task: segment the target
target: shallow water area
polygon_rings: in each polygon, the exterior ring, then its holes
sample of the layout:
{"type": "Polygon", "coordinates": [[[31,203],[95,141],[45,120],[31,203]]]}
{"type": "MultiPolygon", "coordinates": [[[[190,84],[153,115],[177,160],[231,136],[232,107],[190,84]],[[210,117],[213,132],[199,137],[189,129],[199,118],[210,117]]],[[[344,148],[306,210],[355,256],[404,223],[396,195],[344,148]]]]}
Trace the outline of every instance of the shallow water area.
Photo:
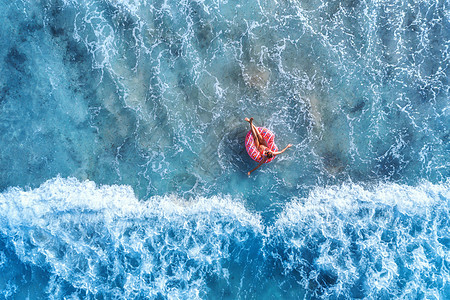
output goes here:
{"type": "Polygon", "coordinates": [[[0,290],[5,298],[116,298],[232,299],[389,298],[393,297],[444,298],[449,294],[449,124],[449,9],[447,1],[247,1],[145,1],[36,1],[0,2],[0,156],[0,270],[0,290]],[[294,146],[248,177],[246,173],[257,165],[245,152],[244,139],[249,127],[244,117],[255,117],[255,124],[272,130],[280,150],[290,143],[294,146]]]}

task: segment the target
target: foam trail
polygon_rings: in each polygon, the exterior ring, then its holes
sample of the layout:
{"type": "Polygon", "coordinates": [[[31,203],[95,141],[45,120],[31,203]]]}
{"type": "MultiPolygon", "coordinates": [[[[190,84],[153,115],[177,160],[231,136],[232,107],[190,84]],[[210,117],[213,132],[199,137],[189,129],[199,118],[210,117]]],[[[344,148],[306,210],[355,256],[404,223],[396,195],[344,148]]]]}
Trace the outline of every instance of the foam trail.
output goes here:
{"type": "MultiPolygon", "coordinates": [[[[231,1],[141,1],[53,0],[45,3],[25,1],[3,3],[0,35],[5,46],[0,48],[0,64],[5,71],[0,76],[0,125],[2,150],[0,154],[0,190],[10,186],[35,186],[60,174],[107,184],[130,184],[142,198],[176,192],[181,196],[224,194],[236,189],[246,197],[256,199],[261,194],[268,194],[281,206],[300,189],[305,193],[318,184],[337,184],[349,178],[356,182],[385,180],[415,185],[421,177],[434,183],[446,179],[449,173],[448,154],[448,37],[449,33],[447,6],[444,2],[418,1],[410,4],[403,1],[345,1],[341,3],[322,1],[253,1],[237,6],[231,1]],[[271,186],[275,175],[275,187],[262,190],[257,193],[241,179],[253,162],[243,153],[242,134],[247,130],[243,118],[248,115],[275,132],[280,145],[290,143],[295,146],[272,167],[259,169],[261,187],[271,186]],[[237,188],[231,183],[236,176],[240,184],[237,188]]],[[[272,204],[258,205],[261,211],[272,204]]]]}

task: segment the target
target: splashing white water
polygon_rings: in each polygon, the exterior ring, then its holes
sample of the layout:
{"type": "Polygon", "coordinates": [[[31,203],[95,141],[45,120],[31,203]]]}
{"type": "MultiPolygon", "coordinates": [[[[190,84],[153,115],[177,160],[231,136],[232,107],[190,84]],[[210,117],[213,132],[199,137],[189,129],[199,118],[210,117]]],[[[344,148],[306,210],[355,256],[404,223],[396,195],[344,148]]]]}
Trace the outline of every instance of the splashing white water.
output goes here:
{"type": "MultiPolygon", "coordinates": [[[[153,197],[146,201],[137,200],[130,186],[99,186],[89,181],[55,178],[32,190],[12,188],[0,195],[0,229],[3,237],[21,262],[48,269],[54,279],[48,283],[47,293],[58,297],[62,280],[91,295],[131,297],[142,295],[146,297],[203,298],[208,292],[208,278],[213,277],[233,285],[231,278],[243,276],[238,269],[227,269],[231,261],[245,261],[259,270],[270,269],[273,263],[282,265],[285,280],[293,280],[310,295],[320,296],[329,295],[355,297],[362,294],[369,297],[377,297],[388,291],[392,295],[418,294],[419,289],[427,296],[441,293],[450,278],[443,261],[449,257],[448,228],[450,190],[448,184],[435,185],[425,182],[415,187],[393,184],[382,184],[369,188],[354,184],[316,189],[305,199],[292,199],[273,225],[264,225],[259,215],[248,211],[242,203],[227,197],[198,198],[188,201],[175,196],[153,197]],[[248,252],[253,246],[255,253],[248,252]]],[[[255,278],[253,285],[262,280],[266,285],[268,279],[255,278]]],[[[280,284],[276,279],[272,284],[276,286],[280,284]]]]}
{"type": "MultiPolygon", "coordinates": [[[[259,216],[249,213],[241,204],[226,197],[198,198],[188,202],[173,196],[155,197],[147,201],[139,201],[129,186],[97,186],[91,181],[80,182],[75,179],[56,178],[48,181],[36,189],[26,191],[13,187],[0,196],[0,229],[3,235],[10,238],[11,245],[21,261],[49,269],[56,276],[71,283],[74,287],[85,290],[89,294],[115,295],[117,289],[121,290],[120,295],[127,298],[142,295],[149,297],[161,295],[177,298],[197,298],[206,291],[205,278],[207,273],[227,274],[219,263],[231,255],[228,251],[233,243],[244,244],[253,236],[261,235],[263,230],[259,216]]],[[[58,291],[57,287],[49,287],[49,291],[58,291]]],[[[52,284],[61,284],[57,280],[52,284]]]]}

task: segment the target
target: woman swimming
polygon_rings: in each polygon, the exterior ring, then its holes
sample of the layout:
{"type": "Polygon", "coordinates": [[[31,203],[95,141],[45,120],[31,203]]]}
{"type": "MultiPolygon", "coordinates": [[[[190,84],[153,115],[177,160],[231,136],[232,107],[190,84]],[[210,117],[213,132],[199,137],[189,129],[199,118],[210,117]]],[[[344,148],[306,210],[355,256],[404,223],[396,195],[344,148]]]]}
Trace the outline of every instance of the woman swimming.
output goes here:
{"type": "Polygon", "coordinates": [[[254,141],[256,149],[260,152],[262,158],[258,165],[253,169],[247,173],[249,177],[249,175],[258,168],[269,159],[284,152],[284,151],[292,146],[291,144],[288,144],[284,149],[280,151],[274,152],[269,149],[269,146],[266,141],[261,135],[257,129],[253,124],[253,118],[247,119],[249,118],[245,118],[245,121],[249,122],[254,141]]]}

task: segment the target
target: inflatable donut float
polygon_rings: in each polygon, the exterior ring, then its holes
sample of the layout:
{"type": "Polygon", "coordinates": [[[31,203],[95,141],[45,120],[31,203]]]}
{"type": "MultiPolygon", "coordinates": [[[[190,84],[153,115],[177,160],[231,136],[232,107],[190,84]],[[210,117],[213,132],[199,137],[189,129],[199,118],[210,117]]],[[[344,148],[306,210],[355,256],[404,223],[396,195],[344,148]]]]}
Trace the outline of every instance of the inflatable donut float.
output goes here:
{"type": "MultiPolygon", "coordinates": [[[[251,158],[257,162],[260,162],[262,158],[261,154],[256,147],[255,143],[254,142],[254,138],[252,133],[251,130],[247,133],[245,140],[245,146],[248,154],[251,158]]],[[[278,149],[274,142],[274,137],[275,137],[274,133],[266,128],[262,127],[257,127],[257,129],[263,138],[264,138],[268,145],[270,150],[274,152],[278,152],[278,149]]],[[[265,163],[268,163],[272,161],[275,157],[274,155],[272,158],[266,160],[265,163]]]]}

